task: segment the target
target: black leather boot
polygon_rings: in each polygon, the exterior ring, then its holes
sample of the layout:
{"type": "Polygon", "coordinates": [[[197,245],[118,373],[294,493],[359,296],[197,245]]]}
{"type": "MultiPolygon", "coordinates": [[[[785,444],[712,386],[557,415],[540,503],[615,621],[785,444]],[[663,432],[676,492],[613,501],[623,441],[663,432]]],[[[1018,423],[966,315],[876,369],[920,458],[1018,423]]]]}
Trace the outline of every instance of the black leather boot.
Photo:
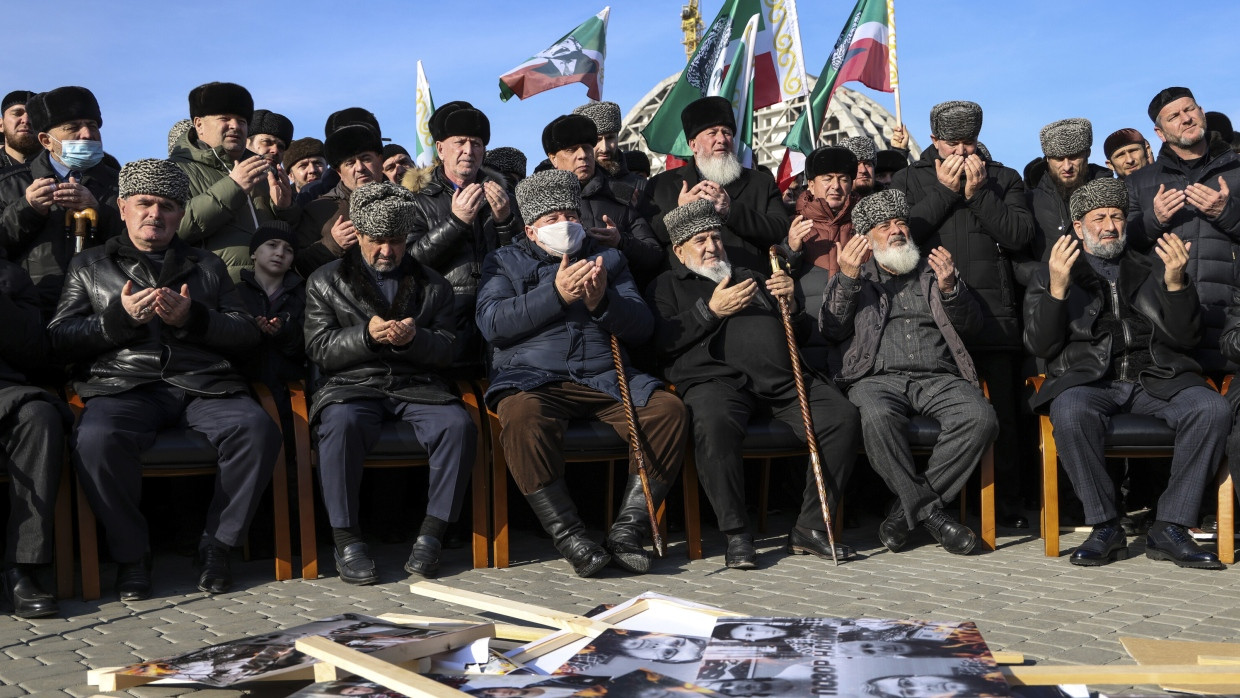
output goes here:
{"type": "MultiPolygon", "coordinates": [[[[640,478],[637,474],[630,474],[626,484],[620,510],[603,544],[612,557],[612,561],[621,568],[637,574],[649,572],[651,560],[643,545],[651,539],[650,518],[640,478]]],[[[649,478],[653,506],[656,512],[670,489],[670,484],[649,478]]]]}
{"type": "Polygon", "coordinates": [[[600,546],[585,535],[585,529],[567,489],[565,482],[561,479],[533,493],[525,495],[543,527],[551,537],[556,548],[564,558],[569,561],[577,575],[581,577],[590,577],[602,570],[611,561],[611,556],[600,546]]]}

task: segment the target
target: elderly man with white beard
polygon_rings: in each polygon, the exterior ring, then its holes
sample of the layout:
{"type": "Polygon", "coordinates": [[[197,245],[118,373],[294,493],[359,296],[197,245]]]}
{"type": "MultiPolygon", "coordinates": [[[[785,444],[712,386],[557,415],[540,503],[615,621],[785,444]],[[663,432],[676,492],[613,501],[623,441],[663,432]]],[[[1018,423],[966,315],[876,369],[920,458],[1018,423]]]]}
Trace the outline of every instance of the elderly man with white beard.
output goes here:
{"type": "Polygon", "coordinates": [[[757,170],[743,168],[736,157],[734,142],[736,127],[730,103],[722,97],[705,97],[689,104],[682,112],[681,121],[693,158],[689,164],[655,175],[647,185],[638,210],[651,224],[658,239],[670,251],[670,237],[663,217],[678,207],[699,199],[710,199],[724,224],[719,231],[731,263],[751,269],[765,268],[769,246],[781,243],[788,230],[789,220],[773,177],[757,170]]]}
{"type": "MultiPolygon", "coordinates": [[[[726,567],[738,569],[757,568],[757,557],[746,517],[744,472],[741,451],[749,421],[760,418],[783,422],[802,443],[807,438],[777,298],[787,298],[796,310],[792,321],[802,342],[813,334],[813,320],[795,296],[795,283],[783,270],[767,277],[755,271],[730,264],[719,231],[723,224],[709,201],[696,200],[671,212],[666,219],[676,258],[650,288],[650,302],[656,312],[655,344],[663,359],[667,379],[675,384],[690,414],[695,452],[701,480],[718,520],[718,529],[727,536],[726,567]]],[[[860,433],[858,413],[829,378],[808,367],[804,376],[830,506],[835,506],[852,469],[860,433]]],[[[801,509],[786,543],[787,553],[833,557],[813,472],[805,468],[801,509]]],[[[847,559],[855,554],[851,547],[836,543],[834,558],[847,559]]]]}
{"type": "Polygon", "coordinates": [[[840,272],[830,279],[820,317],[820,330],[842,355],[828,365],[841,366],[836,378],[860,412],[866,453],[871,465],[897,497],[879,528],[879,538],[893,553],[903,549],[914,526],[924,527],[949,552],[966,556],[976,544],[976,534],[944,512],[944,505],[958,494],[998,430],[997,417],[980,389],[977,372],[963,341],[983,327],[981,305],[959,277],[950,253],[943,246],[934,249],[923,259],[908,228],[909,207],[902,192],[892,189],[868,196],[855,205],[852,215],[854,235],[839,254],[840,272]],[[942,429],[924,473],[917,472],[906,435],[907,422],[914,413],[937,419],[942,429]]]}

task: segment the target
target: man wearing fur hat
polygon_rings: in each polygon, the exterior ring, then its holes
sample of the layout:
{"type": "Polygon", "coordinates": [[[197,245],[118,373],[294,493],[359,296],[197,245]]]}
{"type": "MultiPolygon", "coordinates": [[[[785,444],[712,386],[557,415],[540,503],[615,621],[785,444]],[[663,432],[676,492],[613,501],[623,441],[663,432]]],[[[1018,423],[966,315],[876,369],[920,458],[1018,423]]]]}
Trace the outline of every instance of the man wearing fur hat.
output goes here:
{"type": "Polygon", "coordinates": [[[474,373],[481,367],[483,347],[474,320],[482,261],[489,252],[512,241],[522,231],[522,223],[503,174],[483,166],[485,149],[490,137],[490,123],[485,114],[467,102],[455,101],[442,105],[430,116],[429,127],[440,163],[431,175],[431,181],[416,192],[417,215],[411,228],[409,252],[415,259],[444,276],[453,287],[456,307],[457,358],[454,362],[461,370],[474,373]]]}
{"type": "Polygon", "coordinates": [[[1218,464],[1231,421],[1227,400],[1208,387],[1193,353],[1203,330],[1196,281],[1186,271],[1199,243],[1183,241],[1176,233],[1163,233],[1155,247],[1156,259],[1129,249],[1125,221],[1130,203],[1124,182],[1107,179],[1088,182],[1074,193],[1070,203],[1074,234],[1060,237],[1052,247],[1048,265],[1036,274],[1025,296],[1025,345],[1032,354],[1047,362],[1047,379],[1030,402],[1036,411],[1050,414],[1061,463],[1083,505],[1092,533],[1069,559],[1074,565],[1099,566],[1128,557],[1127,540],[1119,521],[1114,484],[1106,469],[1103,442],[1110,416],[1122,412],[1152,415],[1165,421],[1176,433],[1168,486],[1157,502],[1157,520],[1148,528],[1145,555],[1186,567],[1224,569],[1217,556],[1200,548],[1185,529],[1196,524],[1201,497],[1218,464]]]}
{"type": "Polygon", "coordinates": [[[636,203],[645,187],[647,179],[630,171],[625,158],[619,149],[618,135],[621,128],[621,114],[619,105],[614,102],[604,101],[593,101],[574,108],[573,113],[587,117],[595,124],[597,135],[594,152],[597,165],[609,175],[609,184],[619,199],[627,203],[636,203]]]}
{"type": "Polygon", "coordinates": [[[1127,233],[1133,247],[1144,252],[1163,234],[1171,232],[1194,247],[1185,270],[1196,286],[1202,312],[1202,341],[1195,355],[1207,375],[1218,376],[1235,368],[1219,351],[1219,340],[1237,280],[1235,261],[1240,254],[1240,160],[1232,151],[1228,139],[1206,129],[1205,114],[1188,88],[1171,86],[1154,96],[1147,111],[1163,144],[1154,163],[1126,177],[1130,200],[1127,233]]]}
{"type": "Polygon", "coordinates": [[[66,269],[78,242],[65,221],[73,222],[72,216],[89,208],[97,212],[96,230],[82,241],[86,247],[96,245],[120,233],[122,227],[116,203],[118,171],[104,163],[101,133],[102,119],[98,103],[87,88],[69,86],[31,96],[25,103],[26,115],[41,152],[24,164],[5,171],[0,177],[0,241],[8,258],[25,269],[35,284],[45,320],[50,320],[60,294],[66,269]]]}
{"type": "Polygon", "coordinates": [[[323,141],[313,137],[306,137],[292,141],[283,156],[283,166],[295,191],[300,193],[307,185],[318,180],[323,177],[328,167],[326,159],[323,154],[323,141]]]}
{"type": "Polygon", "coordinates": [[[995,456],[999,494],[998,521],[1000,525],[1025,529],[1029,524],[1021,508],[1017,388],[1023,382],[1019,298],[1012,261],[1014,255],[1026,252],[1035,232],[1034,220],[1027,207],[1025,187],[1018,172],[982,156],[977,139],[982,126],[982,107],[971,101],[948,101],[932,107],[930,117],[932,147],[925,150],[920,159],[893,177],[892,188],[904,192],[910,209],[908,226],[914,242],[929,249],[942,245],[952,255],[959,274],[981,301],[984,329],[966,341],[979,376],[988,385],[991,403],[1001,425],[995,456]]]}
{"type": "Polygon", "coordinates": [[[1116,175],[1121,180],[1126,179],[1129,175],[1151,163],[1154,159],[1149,143],[1137,129],[1131,128],[1122,128],[1109,135],[1104,142],[1104,153],[1107,159],[1106,164],[1116,175]]]}
{"type": "Polygon", "coordinates": [[[407,150],[398,144],[391,143],[384,146],[382,151],[383,161],[382,169],[388,182],[400,185],[406,172],[415,166],[407,150]]]}
{"type": "Polygon", "coordinates": [[[283,115],[263,109],[258,109],[253,112],[252,122],[249,124],[247,146],[250,151],[277,165],[281,165],[284,154],[293,140],[294,127],[291,121],[283,115]]]}
{"type": "Polygon", "coordinates": [[[644,288],[664,263],[665,255],[649,224],[612,184],[611,174],[595,162],[596,126],[592,120],[580,114],[558,116],[545,127],[542,136],[543,146],[549,161],[556,169],[573,172],[581,187],[580,222],[594,240],[604,246],[618,249],[625,255],[639,288],[644,288]]]}
{"type": "MultiPolygon", "coordinates": [[[[362,108],[352,107],[332,113],[326,121],[323,153],[335,176],[335,183],[304,206],[304,215],[299,227],[300,242],[297,253],[296,270],[306,278],[319,267],[340,257],[357,243],[357,232],[349,216],[349,203],[352,192],[366,183],[386,181],[383,172],[383,145],[379,123],[372,113],[362,108]]],[[[324,178],[304,191],[327,186],[329,179],[324,178]]]]}
{"type": "Polygon", "coordinates": [[[0,103],[0,142],[3,146],[0,150],[0,169],[22,164],[39,154],[43,150],[36,133],[32,130],[26,108],[26,102],[36,93],[26,90],[14,90],[4,96],[0,103]]]}
{"type": "MultiPolygon", "coordinates": [[[[590,238],[579,222],[580,196],[577,178],[567,171],[549,170],[525,178],[516,189],[517,204],[528,221],[524,236],[486,256],[477,305],[477,323],[483,336],[494,348],[487,402],[497,412],[502,428],[500,438],[510,472],[557,548],[580,577],[592,576],[612,561],[629,572],[645,573],[651,564],[642,543],[651,535],[642,482],[631,472],[619,513],[602,547],[589,538],[564,480],[565,463],[559,445],[565,419],[603,420],[627,439],[628,428],[610,345],[611,335],[629,347],[645,343],[652,335],[653,317],[634,282],[623,254],[590,238]]],[[[653,377],[629,368],[627,375],[635,414],[649,454],[649,484],[655,508],[664,499],[680,467],[686,431],[684,405],[653,377]]]]}
{"type": "MultiPolygon", "coordinates": [[[[814,313],[821,307],[825,288],[830,277],[839,271],[838,254],[852,237],[851,213],[853,206],[859,199],[853,188],[853,178],[858,170],[856,154],[842,146],[825,146],[812,151],[805,162],[806,187],[796,199],[796,217],[782,246],[807,312],[814,313]]],[[[804,340],[802,348],[811,367],[821,370],[827,368],[827,343],[815,330],[804,340]]]]}
{"type": "Polygon", "coordinates": [[[308,281],[306,328],[308,357],[323,370],[323,383],[314,394],[310,420],[318,429],[322,491],[333,531],[336,565],[343,582],[369,585],[377,580],[376,566],[359,531],[359,503],[363,460],[377,440],[384,420],[403,420],[430,455],[430,479],[426,514],[405,570],[429,578],[437,572],[445,529],[458,517],[475,455],[476,433],[472,420],[437,372],[449,365],[454,355],[453,293],[446,280],[405,253],[407,233],[417,212],[411,192],[393,183],[369,182],[352,192],[349,213],[358,233],[357,243],[340,259],[318,269],[308,281]]]}
{"type": "MultiPolygon", "coordinates": [[[[1068,206],[1072,193],[1087,182],[1096,179],[1108,179],[1114,176],[1107,168],[1089,163],[1093,137],[1091,121],[1083,118],[1070,118],[1053,122],[1043,127],[1039,135],[1044,160],[1030,173],[1032,182],[1027,190],[1027,204],[1035,221],[1035,235],[1031,245],[1031,258],[1037,262],[1045,262],[1054,243],[1061,235],[1070,234],[1073,225],[1068,206]]],[[[1021,279],[1027,282],[1027,274],[1022,270],[1021,279]]]]}
{"type": "Polygon", "coordinates": [[[524,153],[517,148],[504,146],[487,150],[483,162],[484,166],[496,170],[506,177],[509,189],[515,189],[516,184],[526,177],[527,167],[527,159],[524,153]]]}
{"type": "Polygon", "coordinates": [[[148,526],[138,507],[141,495],[141,456],[162,428],[186,426],[203,434],[219,452],[219,472],[199,550],[199,590],[221,594],[232,586],[228,549],[240,543],[270,477],[281,444],[278,427],[249,395],[247,386],[230,359],[259,343],[260,331],[246,310],[223,262],[211,252],[191,247],[176,234],[190,196],[190,179],[170,160],[137,160],[126,165],[119,175],[120,212],[128,231],[72,259],[60,303],[48,332],[55,349],[84,368],[89,378],[74,385],[86,404],[72,442],[76,471],[93,510],[103,524],[112,556],[119,564],[117,586],[122,602],[148,598],[151,592],[148,526]]]}
{"type": "MultiPolygon", "coordinates": [[[[658,319],[654,343],[664,362],[666,378],[676,385],[690,415],[699,476],[728,542],[725,563],[729,568],[756,569],[757,558],[745,511],[745,480],[741,450],[749,420],[761,415],[784,423],[801,442],[806,436],[778,300],[784,297],[796,308],[792,319],[802,341],[814,332],[813,319],[795,297],[793,279],[781,270],[770,277],[730,264],[719,231],[723,224],[710,201],[699,199],[674,210],[665,217],[676,259],[651,287],[649,294],[658,319]]],[[[852,469],[860,436],[859,414],[829,379],[810,368],[805,377],[830,506],[835,506],[852,469]]],[[[833,558],[813,471],[806,469],[801,511],[788,537],[786,552],[833,558]]],[[[836,544],[835,556],[845,560],[855,553],[848,545],[836,544]]],[[[857,171],[850,156],[846,177],[857,171]]]]}
{"type": "Polygon", "coordinates": [[[839,253],[840,272],[830,279],[820,317],[821,331],[841,355],[831,362],[852,403],[859,407],[866,454],[872,466],[897,497],[879,528],[879,538],[893,553],[903,549],[914,526],[925,528],[949,553],[967,555],[976,544],[976,535],[965,525],[954,520],[943,507],[958,494],[998,431],[995,413],[980,389],[979,378],[964,342],[983,328],[981,307],[956,270],[952,254],[940,245],[923,258],[907,222],[912,213],[902,192],[893,189],[867,196],[855,205],[852,215],[854,237],[839,253]],[[938,421],[942,429],[924,473],[918,473],[905,435],[910,414],[922,414],[938,421]]]}
{"type": "Polygon", "coordinates": [[[878,185],[875,178],[875,170],[878,151],[873,139],[867,136],[845,138],[839,145],[854,153],[858,163],[854,179],[854,190],[859,198],[866,196],[876,191],[881,191],[883,187],[878,185]]]}
{"type": "Polygon", "coordinates": [[[780,243],[788,232],[789,220],[773,177],[758,170],[742,168],[736,156],[734,142],[736,127],[730,102],[723,97],[703,97],[691,103],[681,112],[681,120],[687,142],[693,153],[692,161],[684,166],[658,174],[648,182],[639,211],[650,221],[656,236],[665,247],[670,249],[670,239],[663,218],[667,213],[695,199],[710,199],[715,205],[716,212],[725,222],[720,232],[730,260],[735,264],[752,269],[764,268],[770,246],[780,243]]]}
{"type": "Polygon", "coordinates": [[[189,177],[191,197],[187,204],[178,235],[189,244],[213,252],[224,261],[234,282],[239,281],[240,269],[253,267],[249,252],[249,238],[263,222],[279,219],[295,224],[301,210],[294,206],[293,192],[286,176],[273,168],[270,161],[249,151],[246,146],[250,125],[254,115],[253,99],[247,89],[234,83],[214,82],[198,86],[189,93],[189,111],[194,127],[182,135],[169,157],[189,177]]]}

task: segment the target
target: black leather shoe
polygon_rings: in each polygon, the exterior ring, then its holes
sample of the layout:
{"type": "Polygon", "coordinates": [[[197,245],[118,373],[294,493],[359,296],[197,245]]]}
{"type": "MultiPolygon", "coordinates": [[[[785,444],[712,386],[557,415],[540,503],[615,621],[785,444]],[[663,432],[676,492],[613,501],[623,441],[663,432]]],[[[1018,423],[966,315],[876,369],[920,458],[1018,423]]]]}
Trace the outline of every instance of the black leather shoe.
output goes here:
{"type": "Polygon", "coordinates": [[[906,544],[911,531],[908,526],[902,506],[897,502],[889,509],[887,517],[880,524],[877,532],[881,542],[892,552],[899,552],[906,544]]]}
{"type": "Polygon", "coordinates": [[[1155,560],[1170,560],[1180,567],[1218,570],[1225,569],[1225,565],[1220,561],[1216,555],[1201,548],[1182,526],[1157,520],[1148,530],[1146,542],[1146,556],[1155,560]]]}
{"type": "Polygon", "coordinates": [[[118,564],[116,586],[120,600],[125,602],[147,600],[151,595],[151,560],[149,552],[140,560],[136,562],[118,564]]]}
{"type": "Polygon", "coordinates": [[[727,549],[725,555],[725,566],[732,569],[750,570],[757,568],[757,557],[752,534],[748,533],[727,534],[727,549]]]}
{"type": "MultiPolygon", "coordinates": [[[[793,527],[789,533],[786,549],[787,554],[808,554],[817,556],[828,560],[832,559],[831,546],[826,532],[816,530],[793,527]]],[[[855,554],[855,550],[847,545],[836,543],[835,548],[836,558],[841,561],[852,558],[855,554]]]]}
{"type": "Polygon", "coordinates": [[[1086,541],[1074,551],[1069,560],[1071,564],[1081,566],[1102,566],[1114,561],[1127,559],[1129,555],[1125,533],[1121,524],[1117,523],[1102,523],[1094,526],[1086,541]]]}
{"type": "Polygon", "coordinates": [[[976,537],[974,533],[969,527],[954,520],[941,509],[934,509],[931,513],[921,524],[940,544],[944,549],[953,554],[966,555],[970,553],[976,544],[976,537]]]}
{"type": "Polygon", "coordinates": [[[334,558],[338,573],[341,579],[347,583],[357,585],[368,585],[377,582],[377,570],[374,560],[370,557],[367,544],[363,542],[357,542],[346,545],[343,549],[334,548],[334,558]]]}
{"type": "Polygon", "coordinates": [[[20,566],[5,570],[0,588],[6,602],[13,608],[14,614],[21,618],[31,619],[59,615],[59,610],[57,602],[53,595],[42,589],[33,575],[20,566]]]}
{"type": "Polygon", "coordinates": [[[428,578],[434,577],[440,567],[440,553],[443,547],[440,540],[430,535],[420,535],[413,545],[410,556],[404,567],[406,572],[428,578]]]}
{"type": "Polygon", "coordinates": [[[212,542],[207,542],[200,545],[198,552],[198,564],[201,570],[198,582],[198,588],[202,591],[213,594],[226,593],[232,586],[232,576],[230,567],[229,550],[212,542]]]}
{"type": "Polygon", "coordinates": [[[997,523],[999,527],[1013,529],[1028,529],[1030,524],[1028,518],[1020,512],[1007,512],[1001,513],[997,516],[997,523]]]}

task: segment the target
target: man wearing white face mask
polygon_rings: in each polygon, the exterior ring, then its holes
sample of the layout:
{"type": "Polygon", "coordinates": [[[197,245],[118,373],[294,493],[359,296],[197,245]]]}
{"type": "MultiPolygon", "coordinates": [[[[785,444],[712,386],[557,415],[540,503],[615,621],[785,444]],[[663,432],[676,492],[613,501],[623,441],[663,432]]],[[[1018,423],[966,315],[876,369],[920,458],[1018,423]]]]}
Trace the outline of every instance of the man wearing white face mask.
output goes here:
{"type": "MultiPolygon", "coordinates": [[[[644,574],[651,565],[642,543],[650,536],[644,495],[637,475],[630,474],[620,511],[602,547],[588,537],[564,481],[564,462],[560,447],[563,420],[588,418],[606,422],[627,439],[628,427],[610,347],[611,334],[627,345],[643,344],[650,338],[654,319],[634,283],[623,254],[588,237],[579,222],[580,192],[577,177],[571,172],[550,169],[523,180],[516,188],[517,205],[526,221],[525,236],[488,254],[483,263],[476,318],[481,333],[494,348],[487,402],[496,410],[503,428],[500,439],[511,474],[556,546],[580,577],[593,576],[611,561],[627,571],[644,574]]],[[[655,507],[663,500],[681,464],[686,429],[684,405],[653,377],[630,369],[626,372],[638,423],[651,456],[649,487],[655,507]]]]}
{"type": "Polygon", "coordinates": [[[66,228],[66,218],[89,207],[97,211],[96,231],[84,241],[86,246],[98,245],[121,230],[117,205],[118,171],[103,163],[103,150],[100,131],[102,119],[98,102],[90,91],[83,87],[65,86],[29,98],[26,106],[31,128],[45,150],[21,166],[6,171],[0,182],[0,242],[9,258],[26,269],[35,283],[45,321],[50,320],[60,294],[65,270],[75,251],[76,239],[66,228]]]}

